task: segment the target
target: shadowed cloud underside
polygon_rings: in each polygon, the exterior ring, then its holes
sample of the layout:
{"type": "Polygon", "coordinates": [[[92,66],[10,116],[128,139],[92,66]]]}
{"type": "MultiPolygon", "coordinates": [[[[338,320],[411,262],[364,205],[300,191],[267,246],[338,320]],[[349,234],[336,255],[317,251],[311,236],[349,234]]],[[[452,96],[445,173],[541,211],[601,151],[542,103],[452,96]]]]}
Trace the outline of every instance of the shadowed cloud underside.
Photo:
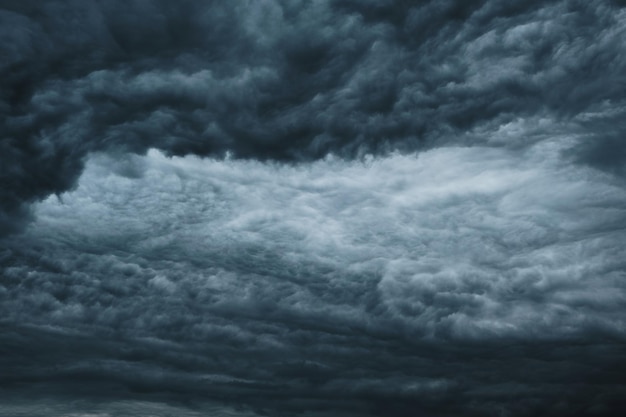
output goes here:
{"type": "Polygon", "coordinates": [[[626,9],[621,1],[272,1],[0,1],[0,414],[22,416],[387,416],[614,416],[626,407],[626,312],[625,63],[626,9]]]}

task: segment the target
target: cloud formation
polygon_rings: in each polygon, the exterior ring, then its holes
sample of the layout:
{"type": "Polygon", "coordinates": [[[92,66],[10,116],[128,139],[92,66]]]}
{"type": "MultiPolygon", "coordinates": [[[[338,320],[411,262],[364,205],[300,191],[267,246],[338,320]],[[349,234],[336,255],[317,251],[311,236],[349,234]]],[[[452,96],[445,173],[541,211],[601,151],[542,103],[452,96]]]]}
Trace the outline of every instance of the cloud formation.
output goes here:
{"type": "Polygon", "coordinates": [[[0,109],[2,113],[0,233],[19,230],[28,219],[30,203],[73,188],[88,155],[94,151],[143,153],[155,147],[171,155],[193,154],[298,161],[314,160],[333,152],[349,159],[369,153],[384,154],[392,150],[411,151],[449,144],[523,147],[554,134],[581,134],[581,145],[575,150],[577,160],[619,173],[624,162],[623,123],[614,123],[624,118],[624,32],[626,13],[619,2],[424,1],[420,2],[328,0],[312,2],[258,1],[128,1],[2,1],[0,11],[0,109]],[[499,134],[512,127],[511,136],[499,134]]]}
{"type": "Polygon", "coordinates": [[[626,12],[624,1],[558,1],[245,0],[239,1],[161,0],[0,0],[0,414],[38,416],[392,416],[613,416],[625,409],[626,283],[626,161],[625,132],[626,12]]]}
{"type": "Polygon", "coordinates": [[[351,162],[336,157],[301,165],[252,161],[168,157],[157,151],[121,159],[100,154],[91,159],[76,191],[47,199],[36,208],[37,220],[23,235],[4,240],[2,297],[3,345],[18,351],[3,362],[3,384],[16,396],[25,395],[19,384],[29,384],[29,394],[40,392],[60,398],[80,393],[104,404],[126,398],[183,404],[198,412],[215,401],[261,415],[463,415],[612,414],[624,406],[623,364],[625,291],[624,230],[626,189],[609,174],[561,158],[571,139],[540,142],[522,152],[484,147],[446,147],[409,155],[397,154],[351,162]]]}

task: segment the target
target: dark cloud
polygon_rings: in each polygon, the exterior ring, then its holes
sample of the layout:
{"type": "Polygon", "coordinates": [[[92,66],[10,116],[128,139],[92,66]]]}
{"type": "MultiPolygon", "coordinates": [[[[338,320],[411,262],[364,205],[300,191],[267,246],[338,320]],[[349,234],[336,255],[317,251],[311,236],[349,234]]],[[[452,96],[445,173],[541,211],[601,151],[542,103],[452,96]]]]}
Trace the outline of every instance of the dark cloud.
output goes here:
{"type": "MultiPolygon", "coordinates": [[[[599,172],[562,161],[557,143],[540,143],[521,153],[503,149],[448,147],[412,155],[353,161],[330,159],[306,165],[270,164],[252,161],[206,160],[190,157],[169,159],[157,152],[120,159],[102,155],[91,160],[77,190],[37,205],[37,220],[25,235],[3,240],[1,297],[4,394],[19,405],[19,398],[51,398],[53,404],[79,398],[88,401],[85,410],[124,415],[117,401],[137,401],[201,413],[216,403],[258,415],[460,415],[614,414],[624,406],[624,274],[624,189],[599,172]]],[[[152,408],[144,415],[168,415],[152,408]]]]}
{"type": "MultiPolygon", "coordinates": [[[[608,2],[406,1],[255,2],[153,1],[3,1],[0,16],[3,60],[0,69],[2,122],[2,231],[16,229],[28,211],[29,202],[72,188],[89,152],[103,150],[142,152],[155,147],[172,154],[225,155],[265,159],[304,160],[321,157],[330,152],[350,156],[399,150],[413,150],[444,143],[485,143],[502,126],[517,120],[545,120],[567,133],[571,119],[607,101],[623,108],[624,60],[623,43],[624,11],[608,2]]],[[[619,130],[616,141],[594,140],[593,155],[612,150],[624,131],[619,130]]],[[[532,135],[523,135],[513,142],[510,137],[503,145],[520,146],[534,141],[532,135]]]]}
{"type": "Polygon", "coordinates": [[[38,416],[261,416],[453,416],[618,415],[625,407],[626,206],[624,133],[626,54],[623,45],[626,17],[623,2],[477,0],[473,1],[329,0],[314,1],[0,0],[0,414],[38,416]]]}
{"type": "Polygon", "coordinates": [[[572,157],[578,162],[582,162],[623,177],[626,173],[626,149],[623,145],[624,141],[624,133],[626,126],[623,116],[623,107],[608,101],[592,111],[581,115],[576,119],[585,138],[579,144],[566,152],[568,156],[572,157]]]}

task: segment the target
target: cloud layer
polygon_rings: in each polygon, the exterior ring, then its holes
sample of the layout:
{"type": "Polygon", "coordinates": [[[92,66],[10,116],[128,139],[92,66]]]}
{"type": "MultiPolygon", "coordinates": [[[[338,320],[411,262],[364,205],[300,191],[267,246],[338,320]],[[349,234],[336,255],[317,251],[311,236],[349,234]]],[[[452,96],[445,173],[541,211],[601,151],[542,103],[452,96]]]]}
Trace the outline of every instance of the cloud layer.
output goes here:
{"type": "Polygon", "coordinates": [[[573,141],[565,138],[540,143],[522,152],[484,147],[446,147],[418,153],[350,162],[333,157],[303,165],[189,157],[171,159],[154,150],[143,157],[111,158],[102,153],[91,159],[76,191],[46,200],[36,208],[37,220],[23,235],[8,239],[2,257],[4,276],[2,290],[3,346],[18,349],[3,361],[3,383],[16,395],[39,393],[61,398],[81,392],[98,403],[127,398],[168,402],[200,411],[215,401],[262,415],[458,415],[613,414],[624,405],[623,363],[626,332],[623,311],[626,306],[624,240],[626,189],[609,174],[562,160],[562,149],[573,141]]]}
{"type": "Polygon", "coordinates": [[[0,414],[36,416],[418,416],[613,416],[626,408],[626,250],[626,124],[626,10],[624,1],[398,0],[241,1],[159,0],[0,1],[0,414]]]}
{"type": "Polygon", "coordinates": [[[349,0],[299,1],[164,1],[29,0],[2,2],[0,12],[0,110],[2,114],[0,232],[18,231],[29,218],[29,203],[72,188],[80,173],[86,156],[93,151],[142,152],[155,147],[169,154],[230,155],[247,158],[303,161],[320,158],[330,152],[348,157],[394,150],[409,151],[447,144],[489,144],[503,127],[518,127],[497,146],[523,147],[553,133],[584,133],[577,159],[619,172],[624,162],[623,132],[625,56],[623,42],[626,14],[620,2],[447,1],[408,2],[387,0],[358,2],[349,0]]]}

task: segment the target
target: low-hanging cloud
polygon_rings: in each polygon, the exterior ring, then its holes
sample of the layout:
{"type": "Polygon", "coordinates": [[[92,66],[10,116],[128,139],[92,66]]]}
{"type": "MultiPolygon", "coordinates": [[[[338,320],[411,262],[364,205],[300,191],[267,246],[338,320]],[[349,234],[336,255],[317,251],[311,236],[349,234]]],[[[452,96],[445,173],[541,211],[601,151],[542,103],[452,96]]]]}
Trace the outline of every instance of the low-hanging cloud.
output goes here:
{"type": "Polygon", "coordinates": [[[75,186],[89,152],[142,153],[153,147],[172,155],[193,154],[296,161],[314,160],[331,153],[347,157],[430,148],[448,144],[486,144],[510,147],[527,146],[550,135],[578,134],[582,143],[574,149],[575,159],[620,174],[623,163],[623,124],[614,124],[624,116],[624,10],[620,2],[424,1],[420,2],[331,0],[311,2],[255,1],[128,1],[28,0],[0,2],[0,109],[3,119],[0,130],[0,233],[19,231],[30,218],[30,204],[51,194],[63,192],[75,186]],[[507,136],[500,133],[511,126],[519,128],[507,136]]]}
{"type": "Polygon", "coordinates": [[[478,1],[328,0],[312,1],[0,0],[0,414],[39,416],[200,416],[453,416],[618,415],[625,405],[626,216],[624,95],[626,10],[623,1],[478,1]]]}
{"type": "Polygon", "coordinates": [[[333,157],[303,165],[225,159],[169,158],[157,151],[120,159],[101,154],[91,158],[76,190],[44,201],[36,207],[37,220],[24,235],[4,240],[2,290],[3,346],[28,347],[19,361],[13,354],[3,362],[3,382],[20,398],[19,381],[33,385],[30,391],[71,397],[83,385],[83,396],[107,404],[129,396],[154,404],[155,400],[198,411],[215,401],[261,415],[488,415],[581,414],[614,415],[624,404],[623,366],[625,287],[624,229],[626,191],[612,175],[562,159],[562,151],[575,140],[564,138],[536,144],[521,152],[508,149],[447,147],[414,154],[394,154],[351,161],[333,157]]]}

